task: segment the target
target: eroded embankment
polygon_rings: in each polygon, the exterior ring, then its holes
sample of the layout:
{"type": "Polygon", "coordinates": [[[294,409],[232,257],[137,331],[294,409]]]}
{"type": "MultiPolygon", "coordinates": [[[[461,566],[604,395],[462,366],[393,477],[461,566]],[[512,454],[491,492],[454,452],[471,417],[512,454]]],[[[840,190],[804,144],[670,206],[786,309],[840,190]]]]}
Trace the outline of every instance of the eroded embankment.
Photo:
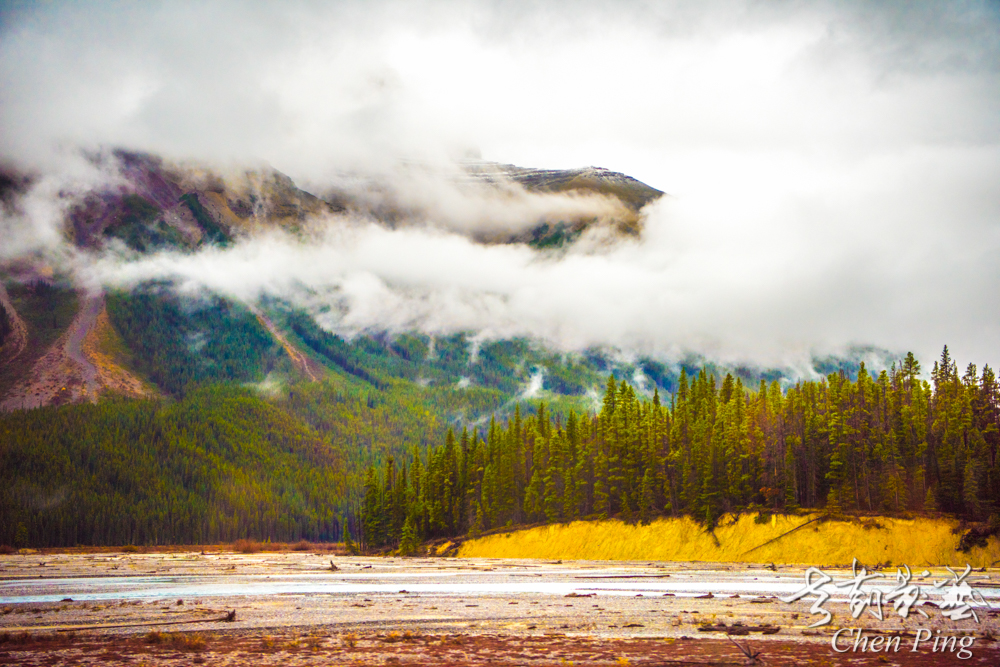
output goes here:
{"type": "Polygon", "coordinates": [[[753,514],[737,518],[724,518],[712,534],[689,518],[660,519],[647,525],[632,525],[617,521],[579,521],[488,536],[465,542],[458,553],[463,557],[739,562],[744,561],[782,564],[829,565],[849,565],[855,557],[867,565],[888,564],[916,567],[971,564],[975,567],[988,566],[1000,560],[1000,544],[994,536],[984,548],[976,547],[965,553],[956,551],[962,534],[955,531],[958,521],[941,518],[920,518],[908,519],[881,517],[858,520],[824,520],[817,515],[775,516],[765,523],[757,523],[753,514]]]}

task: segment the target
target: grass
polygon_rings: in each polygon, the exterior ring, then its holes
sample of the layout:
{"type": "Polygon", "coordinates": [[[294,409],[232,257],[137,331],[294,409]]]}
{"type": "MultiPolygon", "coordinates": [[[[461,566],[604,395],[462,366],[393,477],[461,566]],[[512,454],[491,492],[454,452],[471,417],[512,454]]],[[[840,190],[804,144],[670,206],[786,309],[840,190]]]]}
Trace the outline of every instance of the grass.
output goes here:
{"type": "Polygon", "coordinates": [[[154,630],[147,633],[143,638],[144,642],[150,644],[162,644],[167,645],[174,649],[192,651],[201,651],[206,648],[207,642],[205,636],[200,633],[184,633],[180,632],[174,633],[163,633],[154,630]]]}
{"type": "Polygon", "coordinates": [[[754,562],[824,566],[849,565],[856,556],[862,564],[908,565],[916,567],[972,564],[976,567],[987,566],[1000,559],[1000,544],[994,536],[985,547],[977,547],[964,554],[956,551],[961,536],[953,530],[959,525],[955,519],[921,518],[909,519],[880,517],[877,521],[839,520],[818,521],[767,544],[771,540],[806,523],[818,515],[785,516],[776,514],[771,522],[757,523],[753,514],[723,519],[712,535],[690,518],[661,519],[644,526],[627,524],[620,521],[580,521],[493,535],[465,542],[457,554],[462,557],[740,562],[754,562]]]}
{"type": "Polygon", "coordinates": [[[265,545],[257,541],[249,539],[238,539],[233,544],[233,550],[246,554],[259,553],[265,549],[265,545]]]}
{"type": "Polygon", "coordinates": [[[262,542],[251,539],[237,539],[231,546],[232,551],[248,554],[264,552],[284,552],[291,551],[300,552],[329,553],[333,555],[340,555],[347,552],[342,543],[314,543],[303,539],[295,543],[273,542],[262,542]]]}

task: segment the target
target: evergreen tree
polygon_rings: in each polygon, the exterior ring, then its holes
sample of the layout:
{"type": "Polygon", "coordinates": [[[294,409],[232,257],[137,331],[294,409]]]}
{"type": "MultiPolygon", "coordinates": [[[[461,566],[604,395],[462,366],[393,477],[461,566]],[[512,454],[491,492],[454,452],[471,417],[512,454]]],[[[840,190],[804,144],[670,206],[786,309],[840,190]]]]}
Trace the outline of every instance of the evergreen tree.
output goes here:
{"type": "Polygon", "coordinates": [[[400,555],[407,556],[414,555],[419,548],[420,542],[417,534],[417,530],[411,517],[407,516],[403,526],[399,550],[400,555]]]}

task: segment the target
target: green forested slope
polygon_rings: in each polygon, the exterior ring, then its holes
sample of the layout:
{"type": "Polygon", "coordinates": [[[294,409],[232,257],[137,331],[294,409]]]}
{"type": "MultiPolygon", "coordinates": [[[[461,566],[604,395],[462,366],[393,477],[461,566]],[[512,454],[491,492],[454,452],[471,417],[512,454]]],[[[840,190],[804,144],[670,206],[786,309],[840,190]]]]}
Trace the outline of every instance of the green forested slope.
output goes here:
{"type": "Polygon", "coordinates": [[[0,348],[5,343],[8,336],[12,330],[12,325],[11,320],[6,308],[0,306],[0,348]]]}
{"type": "Polygon", "coordinates": [[[162,211],[156,204],[138,195],[125,195],[122,201],[122,211],[103,232],[106,237],[119,239],[136,252],[146,252],[170,248],[183,247],[187,245],[183,236],[174,228],[166,224],[160,216],[162,211]]]}
{"type": "Polygon", "coordinates": [[[464,333],[432,338],[408,333],[395,336],[360,335],[350,341],[324,330],[305,311],[285,310],[283,319],[302,347],[310,351],[323,361],[380,387],[385,378],[392,377],[434,385],[463,385],[492,389],[512,395],[520,392],[533,374],[540,373],[542,388],[564,395],[581,395],[603,381],[602,366],[608,362],[599,355],[564,355],[534,346],[524,339],[512,339],[475,343],[464,333]]]}
{"type": "Polygon", "coordinates": [[[370,469],[366,474],[362,521],[366,543],[375,546],[402,544],[406,551],[421,537],[460,535],[497,527],[613,516],[646,522],[659,515],[688,515],[711,527],[722,514],[751,510],[793,511],[804,508],[871,511],[939,510],[989,522],[992,531],[1000,528],[1000,388],[992,368],[970,365],[961,376],[946,347],[928,382],[919,378],[920,366],[911,354],[897,367],[873,377],[861,366],[856,381],[839,372],[820,381],[802,382],[785,391],[775,382],[751,392],[730,374],[720,383],[703,371],[689,381],[684,373],[669,406],[641,399],[630,385],[610,379],[598,414],[555,420],[540,407],[537,415],[489,425],[484,438],[477,432],[447,435],[424,457],[386,462],[383,470],[370,469]]]}
{"type": "Polygon", "coordinates": [[[217,296],[207,296],[202,299],[181,299],[164,285],[150,284],[131,292],[112,292],[107,295],[107,308],[112,324],[133,352],[138,371],[149,378],[168,394],[179,396],[189,389],[207,383],[223,381],[260,381],[284,352],[257,318],[245,307],[217,296]]]}
{"type": "Polygon", "coordinates": [[[283,410],[244,390],[228,387],[209,387],[194,392],[183,400],[171,405],[142,401],[115,401],[9,413],[0,422],[0,543],[41,545],[198,543],[231,540],[244,537],[281,540],[340,538],[339,518],[346,480],[342,453],[333,443],[283,410]]]}
{"type": "Polygon", "coordinates": [[[19,380],[29,373],[35,361],[66,331],[73,319],[78,305],[76,293],[59,282],[51,283],[39,281],[29,284],[14,283],[6,285],[11,303],[24,321],[27,328],[27,340],[25,349],[14,359],[0,364],[0,397],[19,380]]]}
{"type": "MultiPolygon", "coordinates": [[[[203,542],[248,538],[280,540],[340,538],[344,516],[372,547],[516,525],[613,516],[644,521],[659,515],[688,515],[709,526],[726,512],[817,508],[876,511],[938,510],[985,520],[1000,509],[1000,394],[992,368],[969,366],[962,375],[946,350],[925,382],[913,355],[877,377],[842,360],[826,360],[832,371],[823,380],[781,385],[778,372],[662,364],[644,358],[626,364],[595,351],[566,356],[520,339],[477,342],[464,334],[445,336],[369,334],[346,338],[322,329],[310,315],[277,301],[262,305],[290,342],[324,367],[320,380],[307,382],[293,371],[283,349],[250,309],[217,296],[181,297],[167,284],[148,284],[136,290],[108,294],[108,313],[139,371],[162,389],[167,398],[158,402],[106,399],[96,404],[0,414],[0,543],[43,545],[203,542]],[[669,389],[670,401],[649,400],[642,386],[669,389]],[[630,382],[606,381],[612,371],[630,382]],[[592,389],[605,383],[603,402],[592,389]]],[[[73,317],[73,293],[41,284],[9,290],[37,343],[54,340],[73,317]]],[[[6,376],[25,370],[7,365],[6,376]]]]}

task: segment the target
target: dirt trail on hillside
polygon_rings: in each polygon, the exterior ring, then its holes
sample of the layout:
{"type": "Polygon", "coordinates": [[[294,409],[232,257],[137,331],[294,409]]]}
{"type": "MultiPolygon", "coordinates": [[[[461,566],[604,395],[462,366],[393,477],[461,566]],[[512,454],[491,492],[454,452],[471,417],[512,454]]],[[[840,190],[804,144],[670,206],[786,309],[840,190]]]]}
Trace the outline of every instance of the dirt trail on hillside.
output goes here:
{"type": "Polygon", "coordinates": [[[122,366],[116,359],[103,348],[102,342],[117,337],[108,315],[106,304],[103,305],[96,317],[96,321],[82,341],[82,354],[96,368],[97,376],[96,380],[101,390],[106,389],[116,393],[134,397],[145,397],[157,394],[156,389],[148,384],[122,366]]]}
{"type": "Polygon", "coordinates": [[[312,381],[317,381],[322,375],[322,369],[314,362],[292,345],[283,334],[268,317],[255,308],[251,308],[252,311],[260,322],[282,346],[288,355],[295,367],[303,373],[312,381]]]}
{"type": "Polygon", "coordinates": [[[0,405],[0,412],[87,401],[95,402],[107,383],[102,381],[101,373],[85,350],[87,338],[93,330],[104,307],[104,293],[81,294],[79,311],[68,329],[33,366],[29,374],[10,390],[0,405]]]}
{"type": "Polygon", "coordinates": [[[4,285],[0,282],[0,306],[6,310],[12,329],[8,338],[0,348],[0,362],[7,362],[13,360],[21,354],[27,345],[27,328],[14,307],[4,285]]]}
{"type": "Polygon", "coordinates": [[[82,300],[81,307],[68,332],[64,349],[69,359],[79,366],[82,377],[84,394],[95,399],[100,387],[98,380],[98,371],[95,365],[84,355],[82,347],[83,341],[94,327],[98,316],[104,307],[104,296],[102,292],[94,295],[89,295],[82,300]]]}

